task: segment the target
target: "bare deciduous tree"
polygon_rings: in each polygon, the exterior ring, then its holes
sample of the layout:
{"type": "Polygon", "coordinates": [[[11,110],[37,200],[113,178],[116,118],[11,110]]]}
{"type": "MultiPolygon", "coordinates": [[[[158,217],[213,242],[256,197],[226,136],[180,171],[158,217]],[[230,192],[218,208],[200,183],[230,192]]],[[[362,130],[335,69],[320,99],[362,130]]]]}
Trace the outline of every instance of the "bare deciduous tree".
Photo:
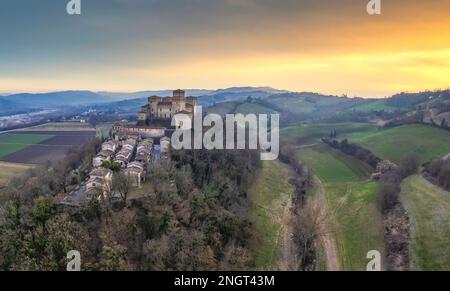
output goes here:
{"type": "Polygon", "coordinates": [[[119,194],[120,197],[125,203],[126,201],[129,193],[132,186],[132,182],[130,178],[130,177],[123,173],[116,173],[118,174],[114,174],[112,184],[112,192],[115,193],[119,194]]]}

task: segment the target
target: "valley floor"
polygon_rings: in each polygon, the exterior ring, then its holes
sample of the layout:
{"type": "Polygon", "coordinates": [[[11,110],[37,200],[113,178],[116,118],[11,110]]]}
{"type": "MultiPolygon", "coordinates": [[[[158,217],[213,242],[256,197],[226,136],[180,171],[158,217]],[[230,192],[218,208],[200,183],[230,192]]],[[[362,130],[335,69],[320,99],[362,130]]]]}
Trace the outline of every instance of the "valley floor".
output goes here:
{"type": "Polygon", "coordinates": [[[323,144],[319,144],[314,147],[298,148],[298,158],[310,166],[322,184],[321,191],[324,195],[332,224],[327,232],[335,238],[324,237],[322,240],[324,255],[327,260],[327,269],[358,270],[365,270],[367,262],[366,256],[368,251],[377,250],[384,254],[384,248],[382,218],[376,206],[376,195],[379,184],[368,180],[370,169],[367,165],[352,157],[343,154],[323,144]],[[329,245],[333,240],[336,244],[338,262],[333,262],[333,247],[329,245]]]}

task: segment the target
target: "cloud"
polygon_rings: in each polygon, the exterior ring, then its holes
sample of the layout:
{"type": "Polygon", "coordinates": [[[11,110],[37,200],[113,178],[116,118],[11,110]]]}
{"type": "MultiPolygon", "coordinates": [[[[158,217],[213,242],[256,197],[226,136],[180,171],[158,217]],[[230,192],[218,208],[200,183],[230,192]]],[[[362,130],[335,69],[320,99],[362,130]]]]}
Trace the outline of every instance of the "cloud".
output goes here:
{"type": "MultiPolygon", "coordinates": [[[[0,79],[17,80],[16,85],[29,89],[33,86],[45,88],[67,86],[104,89],[122,86],[123,90],[175,87],[171,82],[190,87],[223,87],[227,84],[253,84],[278,86],[300,90],[305,89],[335,93],[341,91],[378,95],[397,91],[399,86],[409,87],[409,83],[426,87],[432,87],[445,82],[447,77],[431,79],[429,75],[438,76],[440,70],[447,73],[448,63],[431,55],[450,48],[450,36],[445,32],[450,30],[450,2],[443,0],[418,1],[414,0],[383,1],[383,15],[374,17],[365,12],[366,1],[358,0],[146,0],[83,0],[83,8],[81,17],[65,15],[65,1],[57,0],[28,1],[24,0],[3,0],[0,12],[0,34],[2,38],[0,49],[0,79]],[[380,84],[379,90],[369,81],[376,76],[384,77],[385,70],[394,72],[404,78],[396,84],[380,84]],[[424,68],[427,74],[410,74],[408,70],[424,68]],[[341,60],[356,60],[362,58],[350,68],[341,60]],[[360,79],[360,86],[352,82],[352,77],[360,79]],[[421,52],[419,56],[414,56],[414,52],[421,52]],[[398,58],[396,63],[391,56],[398,58]]],[[[7,83],[0,83],[0,90],[10,90],[7,83]]]]}

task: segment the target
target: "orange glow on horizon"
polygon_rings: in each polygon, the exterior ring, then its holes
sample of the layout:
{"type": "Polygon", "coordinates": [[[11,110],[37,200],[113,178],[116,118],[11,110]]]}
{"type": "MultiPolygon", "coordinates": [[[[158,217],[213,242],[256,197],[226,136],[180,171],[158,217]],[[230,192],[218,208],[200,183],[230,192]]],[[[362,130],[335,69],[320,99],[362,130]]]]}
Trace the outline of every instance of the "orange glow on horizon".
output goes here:
{"type": "Polygon", "coordinates": [[[450,5],[450,1],[404,1],[392,2],[384,1],[382,16],[368,16],[361,6],[336,6],[337,11],[319,9],[286,16],[279,21],[272,20],[255,27],[228,27],[222,31],[193,35],[179,36],[162,44],[150,39],[131,44],[118,55],[109,56],[105,51],[103,61],[88,60],[73,61],[69,58],[63,62],[56,62],[44,71],[34,68],[16,74],[0,75],[0,91],[32,92],[41,91],[68,90],[119,91],[124,92],[178,88],[197,88],[214,89],[232,86],[267,86],[294,91],[311,91],[328,94],[368,97],[385,97],[401,91],[417,91],[450,88],[450,5]]]}

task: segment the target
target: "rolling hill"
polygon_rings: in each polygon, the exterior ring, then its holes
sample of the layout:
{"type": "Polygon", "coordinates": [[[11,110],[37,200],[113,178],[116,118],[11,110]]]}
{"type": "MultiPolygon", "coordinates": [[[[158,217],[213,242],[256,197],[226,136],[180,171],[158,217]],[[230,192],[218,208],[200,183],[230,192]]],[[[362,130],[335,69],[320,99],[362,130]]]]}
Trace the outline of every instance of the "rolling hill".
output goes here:
{"type": "MultiPolygon", "coordinates": [[[[114,100],[118,100],[139,99],[145,99],[150,96],[154,95],[161,96],[172,96],[172,90],[147,90],[149,91],[129,92],[111,92],[105,91],[97,92],[98,94],[109,97],[114,100]]],[[[208,94],[214,91],[213,90],[201,89],[185,89],[187,95],[196,96],[200,96],[208,94]]]]}
{"type": "Polygon", "coordinates": [[[376,206],[376,195],[378,188],[378,183],[368,180],[371,170],[368,165],[350,156],[346,155],[323,144],[299,148],[297,152],[297,157],[312,168],[319,181],[318,191],[322,192],[314,195],[325,195],[326,206],[330,211],[330,219],[332,234],[335,238],[339,263],[343,270],[364,270],[367,262],[365,258],[368,251],[375,249],[384,252],[382,221],[381,215],[376,206]]]}
{"type": "Polygon", "coordinates": [[[63,92],[39,93],[34,94],[28,93],[23,93],[0,97],[0,100],[12,102],[19,104],[27,108],[44,108],[64,106],[72,106],[92,104],[99,103],[103,103],[111,101],[108,97],[89,91],[61,91],[63,92]]]}
{"type": "Polygon", "coordinates": [[[265,99],[271,96],[288,92],[289,91],[274,89],[270,87],[233,87],[225,89],[221,89],[210,92],[207,94],[201,95],[197,98],[200,105],[207,106],[215,105],[216,103],[227,102],[238,102],[243,101],[249,97],[254,98],[261,99],[265,99]]]}
{"type": "Polygon", "coordinates": [[[388,159],[394,162],[398,163],[402,156],[408,153],[413,153],[418,155],[422,163],[430,160],[434,158],[439,158],[450,152],[450,133],[445,130],[425,125],[405,125],[397,127],[382,129],[375,129],[365,132],[354,133],[346,135],[349,141],[358,143],[370,150],[376,155],[383,159],[388,159]]]}
{"type": "Polygon", "coordinates": [[[20,104],[16,102],[9,100],[3,100],[0,96],[0,115],[6,115],[22,113],[27,111],[27,108],[25,108],[20,104]]]}

